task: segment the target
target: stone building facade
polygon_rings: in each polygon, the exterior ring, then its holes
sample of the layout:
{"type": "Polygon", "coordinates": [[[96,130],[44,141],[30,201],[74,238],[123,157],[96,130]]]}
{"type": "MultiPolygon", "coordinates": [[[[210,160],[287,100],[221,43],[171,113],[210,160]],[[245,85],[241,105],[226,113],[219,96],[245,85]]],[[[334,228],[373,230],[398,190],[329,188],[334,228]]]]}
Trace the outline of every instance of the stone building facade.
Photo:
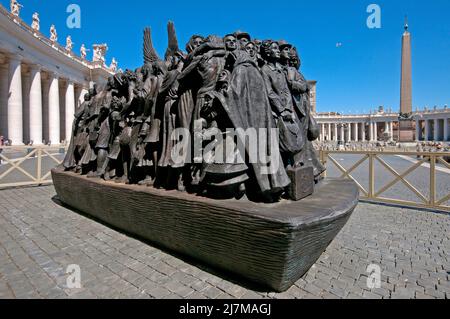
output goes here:
{"type": "Polygon", "coordinates": [[[90,86],[96,83],[100,86],[106,83],[107,78],[113,74],[113,70],[106,66],[103,61],[88,61],[85,57],[81,57],[71,51],[71,39],[67,39],[67,43],[64,47],[55,41],[56,33],[48,37],[39,30],[38,14],[33,15],[33,22],[30,26],[22,20],[17,12],[10,12],[0,5],[0,135],[12,141],[12,145],[22,145],[32,142],[35,146],[44,143],[58,144],[62,141],[69,139],[75,111],[82,101],[90,86]]]}
{"type": "MultiPolygon", "coordinates": [[[[381,111],[371,114],[349,115],[343,115],[332,113],[317,113],[315,117],[321,128],[321,132],[320,141],[362,142],[389,141],[398,141],[399,137],[399,113],[381,111]]],[[[412,113],[412,118],[415,123],[415,135],[416,141],[437,141],[446,142],[450,141],[450,109],[445,107],[440,109],[417,111],[412,113]]]]}

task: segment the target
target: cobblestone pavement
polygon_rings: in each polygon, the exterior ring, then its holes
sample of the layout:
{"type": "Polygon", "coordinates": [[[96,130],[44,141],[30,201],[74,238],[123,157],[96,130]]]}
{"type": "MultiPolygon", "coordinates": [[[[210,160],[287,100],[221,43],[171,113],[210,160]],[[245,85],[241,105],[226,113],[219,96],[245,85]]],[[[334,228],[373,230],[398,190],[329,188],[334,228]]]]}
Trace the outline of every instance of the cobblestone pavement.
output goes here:
{"type": "Polygon", "coordinates": [[[287,292],[280,294],[262,291],[246,283],[239,282],[234,277],[213,271],[186,259],[182,259],[111,229],[103,225],[60,206],[55,198],[54,187],[41,187],[4,190],[0,192],[0,298],[246,298],[450,298],[450,215],[380,206],[361,203],[348,224],[312,269],[287,292]],[[367,285],[367,267],[371,264],[378,264],[382,269],[381,288],[369,289],[367,285]],[[81,267],[81,289],[68,289],[66,269],[74,263],[81,267]]]}

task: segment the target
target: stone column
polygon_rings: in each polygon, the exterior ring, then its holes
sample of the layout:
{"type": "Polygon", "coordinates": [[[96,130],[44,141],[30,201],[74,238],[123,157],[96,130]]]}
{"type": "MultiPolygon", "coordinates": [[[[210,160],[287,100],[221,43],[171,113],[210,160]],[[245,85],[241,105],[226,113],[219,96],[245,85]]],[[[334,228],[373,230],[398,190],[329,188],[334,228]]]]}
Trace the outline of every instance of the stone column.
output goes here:
{"type": "Polygon", "coordinates": [[[450,141],[449,130],[449,118],[444,118],[444,136],[443,140],[446,141],[450,141]]]}
{"type": "Polygon", "coordinates": [[[352,123],[348,123],[348,136],[347,134],[348,140],[346,141],[351,142],[352,140],[352,123]]]}
{"type": "Polygon", "coordinates": [[[0,65],[0,135],[6,137],[7,137],[8,133],[8,112],[7,114],[8,98],[9,74],[8,65],[0,65]]]}
{"type": "Polygon", "coordinates": [[[430,141],[431,129],[430,121],[427,119],[425,119],[425,141],[430,141]]]}
{"type": "Polygon", "coordinates": [[[68,143],[69,142],[72,134],[72,125],[74,120],[75,110],[75,98],[74,85],[73,81],[68,80],[65,97],[65,108],[66,106],[65,113],[65,139],[68,143]]]}
{"type": "Polygon", "coordinates": [[[41,67],[34,64],[31,68],[31,72],[30,76],[31,80],[31,84],[29,97],[30,113],[30,140],[34,142],[34,145],[41,145],[43,141],[43,135],[42,102],[42,86],[41,71],[41,67]]]}
{"type": "Polygon", "coordinates": [[[391,120],[391,122],[389,122],[389,127],[390,137],[390,141],[393,141],[394,139],[394,131],[393,126],[394,128],[394,124],[391,120]]]}
{"type": "Polygon", "coordinates": [[[31,140],[30,135],[30,91],[31,85],[30,68],[28,65],[22,64],[22,95],[23,113],[22,118],[23,118],[22,122],[23,128],[23,139],[24,143],[28,144],[31,140]]]}
{"type": "Polygon", "coordinates": [[[391,141],[395,140],[394,139],[394,125],[393,127],[394,122],[390,122],[390,129],[391,141]]]}
{"type": "Polygon", "coordinates": [[[49,73],[49,91],[48,104],[49,102],[48,109],[48,114],[49,122],[48,120],[49,130],[49,139],[53,145],[60,144],[61,140],[60,139],[60,116],[59,93],[59,80],[58,75],[54,73],[49,73]]]}
{"type": "Polygon", "coordinates": [[[13,145],[23,145],[23,111],[22,88],[22,76],[21,59],[17,56],[11,56],[10,60],[9,69],[8,112],[8,137],[12,142],[13,145]]]}
{"type": "Polygon", "coordinates": [[[332,141],[332,131],[331,127],[332,125],[330,122],[328,125],[328,140],[331,141],[332,141]]]}
{"type": "Polygon", "coordinates": [[[340,140],[343,142],[345,142],[345,131],[344,126],[345,125],[341,124],[340,133],[340,140]]]}
{"type": "Polygon", "coordinates": [[[450,131],[450,124],[448,122],[449,119],[448,118],[444,118],[444,141],[446,142],[450,141],[450,135],[449,137],[450,131]]]}
{"type": "Polygon", "coordinates": [[[421,129],[420,120],[418,119],[416,119],[416,141],[420,141],[421,139],[421,135],[422,131],[421,129]]]}
{"type": "Polygon", "coordinates": [[[335,122],[333,125],[334,125],[334,132],[333,141],[337,142],[338,140],[338,126],[335,122]]]}
{"type": "Polygon", "coordinates": [[[355,130],[354,135],[354,139],[357,143],[359,140],[359,123],[355,123],[355,130]]]}
{"type": "Polygon", "coordinates": [[[41,71],[42,89],[42,106],[43,110],[42,114],[43,130],[43,139],[45,143],[48,143],[49,139],[49,116],[48,112],[49,100],[49,74],[46,72],[41,71]]]}
{"type": "Polygon", "coordinates": [[[440,130],[439,119],[434,119],[434,126],[433,141],[439,141],[440,139],[440,130]]]}
{"type": "Polygon", "coordinates": [[[373,135],[374,137],[373,132],[373,124],[374,123],[370,122],[369,127],[369,141],[372,142],[373,140],[373,135]]]}
{"type": "Polygon", "coordinates": [[[366,140],[366,126],[365,124],[367,123],[361,123],[361,131],[362,129],[361,134],[362,132],[361,137],[363,142],[367,141],[366,140]]]}
{"type": "Polygon", "coordinates": [[[349,137],[350,142],[355,141],[354,136],[354,131],[355,133],[354,127],[354,123],[350,123],[349,128],[350,126],[349,137]]]}
{"type": "Polygon", "coordinates": [[[384,125],[385,126],[384,129],[383,136],[384,138],[384,133],[387,133],[390,137],[390,128],[389,123],[387,120],[384,125]]]}
{"type": "Polygon", "coordinates": [[[378,126],[377,122],[374,122],[374,140],[375,142],[378,141],[378,126]]]}

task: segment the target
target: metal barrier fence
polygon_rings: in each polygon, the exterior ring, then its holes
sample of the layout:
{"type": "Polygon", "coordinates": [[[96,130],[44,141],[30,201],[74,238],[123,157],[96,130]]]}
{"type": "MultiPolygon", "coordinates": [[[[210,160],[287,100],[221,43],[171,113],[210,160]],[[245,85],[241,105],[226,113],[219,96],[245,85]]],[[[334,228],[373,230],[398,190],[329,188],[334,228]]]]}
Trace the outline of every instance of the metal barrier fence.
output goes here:
{"type": "MultiPolygon", "coordinates": [[[[352,179],[359,187],[361,194],[361,199],[378,203],[394,204],[409,207],[418,207],[450,212],[450,165],[447,161],[450,157],[450,153],[426,152],[346,151],[336,151],[320,150],[320,158],[323,164],[327,167],[329,172],[333,165],[339,177],[352,179]],[[394,191],[387,195],[387,191],[391,190],[400,183],[417,196],[418,201],[401,199],[394,191]],[[397,170],[384,158],[389,156],[406,157],[412,165],[403,171],[405,162],[397,170]],[[409,176],[420,168],[422,176],[419,180],[428,179],[428,185],[418,186],[407,180],[409,176]],[[385,182],[385,177],[378,172],[383,167],[394,179],[385,182]],[[346,164],[338,162],[337,156],[354,156],[343,160],[346,164]],[[443,187],[437,188],[437,172],[439,172],[439,177],[445,179],[439,184],[443,187]],[[359,168],[364,170],[359,174],[354,174],[359,168]],[[344,165],[350,167],[345,169],[344,165]]],[[[62,163],[67,146],[34,146],[6,147],[0,146],[0,189],[12,187],[44,185],[51,184],[51,169],[62,163]]]]}
{"type": "Polygon", "coordinates": [[[407,207],[424,208],[450,212],[450,165],[447,161],[450,157],[450,152],[408,152],[352,151],[334,151],[320,150],[320,158],[322,162],[329,170],[331,166],[336,167],[339,173],[341,178],[348,178],[354,181],[358,186],[360,190],[362,200],[378,203],[394,204],[407,207]],[[389,190],[401,183],[408,189],[418,197],[419,201],[400,199],[398,195],[395,191],[391,191],[391,196],[385,194],[389,190]],[[393,165],[388,164],[385,158],[389,156],[402,157],[408,159],[412,166],[394,169],[393,165]],[[405,179],[420,168],[423,177],[415,178],[422,182],[425,178],[430,185],[421,185],[422,189],[405,179]],[[351,155],[357,157],[356,162],[351,163],[352,167],[346,168],[335,158],[338,156],[348,156],[351,155]],[[356,178],[354,172],[358,169],[368,164],[368,170],[364,170],[363,174],[359,174],[359,179],[365,179],[368,185],[364,187],[362,182],[356,178]],[[378,170],[383,167],[394,178],[386,182],[378,170]],[[436,184],[438,170],[440,174],[442,188],[438,190],[436,184]],[[328,163],[333,165],[327,167],[328,163]],[[402,172],[398,172],[401,168],[402,172]]]}
{"type": "Polygon", "coordinates": [[[66,150],[66,146],[18,146],[8,147],[0,146],[0,189],[12,187],[27,186],[36,186],[50,184],[52,183],[51,176],[51,169],[62,163],[66,150]]]}

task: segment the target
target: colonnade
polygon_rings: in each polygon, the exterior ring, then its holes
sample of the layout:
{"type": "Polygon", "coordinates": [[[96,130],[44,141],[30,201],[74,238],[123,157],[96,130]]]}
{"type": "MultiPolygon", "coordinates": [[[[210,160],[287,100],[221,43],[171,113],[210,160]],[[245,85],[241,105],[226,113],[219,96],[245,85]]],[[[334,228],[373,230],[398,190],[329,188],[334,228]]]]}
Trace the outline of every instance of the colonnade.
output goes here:
{"type": "Polygon", "coordinates": [[[12,145],[20,145],[32,143],[37,146],[44,142],[58,144],[62,141],[70,138],[75,111],[82,101],[88,90],[85,84],[76,83],[71,79],[47,70],[43,66],[27,62],[17,55],[4,56],[3,62],[0,66],[0,135],[12,141],[12,145]]]}
{"type": "Polygon", "coordinates": [[[332,141],[339,142],[337,141],[350,142],[360,142],[367,141],[371,142],[378,141],[385,133],[391,141],[394,136],[394,122],[390,121],[386,122],[369,121],[371,122],[349,122],[319,123],[321,131],[320,137],[320,141],[332,141]]]}
{"type": "Polygon", "coordinates": [[[450,141],[450,113],[445,116],[436,117],[427,119],[420,118],[416,119],[416,141],[450,141]]]}
{"type": "MultiPolygon", "coordinates": [[[[325,141],[360,142],[364,141],[373,142],[381,140],[386,141],[394,141],[398,136],[398,132],[399,122],[398,115],[390,114],[369,117],[357,116],[344,117],[339,115],[335,117],[328,115],[319,115],[316,118],[319,124],[321,132],[320,137],[320,141],[325,141]]],[[[433,111],[418,111],[413,114],[412,119],[415,123],[415,137],[416,141],[444,142],[450,142],[450,109],[446,108],[442,109],[437,109],[433,111]]]]}

